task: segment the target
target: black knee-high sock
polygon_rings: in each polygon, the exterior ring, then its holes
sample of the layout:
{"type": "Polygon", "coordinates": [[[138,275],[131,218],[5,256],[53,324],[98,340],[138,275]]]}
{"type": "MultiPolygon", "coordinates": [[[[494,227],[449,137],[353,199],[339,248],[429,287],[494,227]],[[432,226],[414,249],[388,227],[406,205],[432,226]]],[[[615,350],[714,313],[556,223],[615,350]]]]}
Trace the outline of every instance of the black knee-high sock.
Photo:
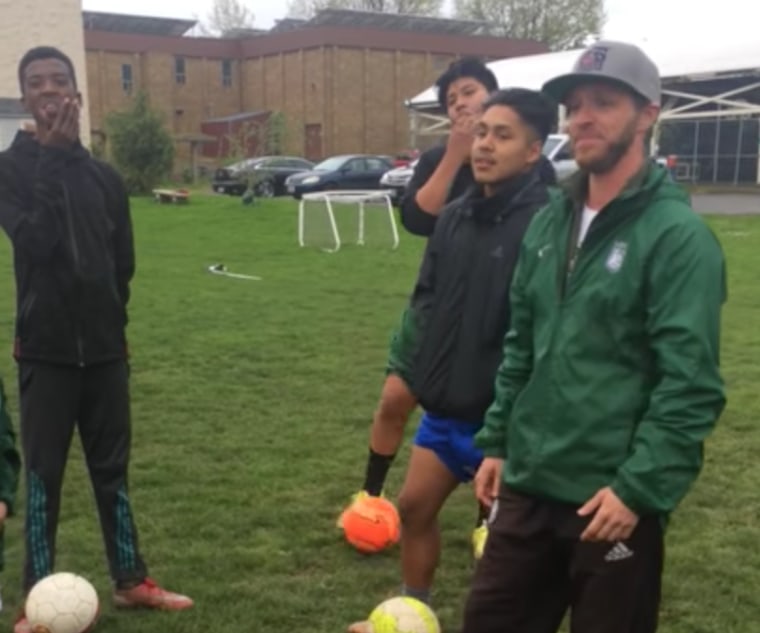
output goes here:
{"type": "Polygon", "coordinates": [[[379,496],[382,492],[389,469],[392,463],[395,458],[395,454],[391,455],[383,455],[375,452],[370,447],[363,489],[372,496],[379,496]]]}

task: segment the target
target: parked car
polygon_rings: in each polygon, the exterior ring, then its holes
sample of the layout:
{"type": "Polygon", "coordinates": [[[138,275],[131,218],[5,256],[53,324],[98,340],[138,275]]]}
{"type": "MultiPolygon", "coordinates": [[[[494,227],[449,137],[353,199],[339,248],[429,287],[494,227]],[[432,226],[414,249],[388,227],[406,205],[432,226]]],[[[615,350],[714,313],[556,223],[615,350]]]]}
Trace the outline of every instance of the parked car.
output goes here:
{"type": "Polygon", "coordinates": [[[571,143],[568,134],[550,134],[544,144],[543,149],[543,153],[551,162],[554,167],[558,181],[563,180],[579,169],[573,157],[571,143]]]}
{"type": "MultiPolygon", "coordinates": [[[[579,168],[573,157],[571,143],[568,134],[550,134],[547,139],[542,150],[544,155],[551,161],[555,169],[558,181],[563,180],[574,173],[579,168]]],[[[668,169],[673,175],[677,161],[677,156],[671,155],[667,156],[652,156],[652,159],[658,164],[668,169]]]]}
{"type": "Polygon", "coordinates": [[[419,150],[413,149],[407,149],[402,151],[394,157],[393,162],[394,167],[405,167],[409,165],[413,162],[418,158],[420,154],[419,150]]]}
{"type": "Polygon", "coordinates": [[[316,165],[311,171],[292,175],[285,182],[288,193],[298,199],[305,193],[320,191],[341,189],[348,190],[381,189],[380,181],[383,174],[392,168],[392,161],[389,157],[374,155],[358,155],[340,155],[331,157],[316,165]]]}
{"type": "Polygon", "coordinates": [[[382,187],[393,191],[392,201],[396,205],[400,204],[401,199],[405,192],[407,186],[412,177],[419,159],[410,163],[409,165],[392,169],[383,174],[380,183],[382,187]]]}
{"type": "Polygon", "coordinates": [[[250,183],[256,196],[266,198],[286,194],[285,180],[291,175],[311,170],[315,165],[311,162],[300,157],[280,156],[267,156],[247,159],[226,167],[217,169],[212,182],[212,187],[215,192],[233,195],[241,195],[247,190],[250,183]]]}

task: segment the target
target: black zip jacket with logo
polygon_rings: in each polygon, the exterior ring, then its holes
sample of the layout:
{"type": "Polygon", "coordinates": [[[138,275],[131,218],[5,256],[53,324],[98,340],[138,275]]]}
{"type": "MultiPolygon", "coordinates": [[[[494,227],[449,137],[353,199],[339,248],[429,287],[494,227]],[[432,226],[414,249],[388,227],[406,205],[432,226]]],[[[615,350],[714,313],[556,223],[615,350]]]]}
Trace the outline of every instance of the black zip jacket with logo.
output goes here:
{"type": "Polygon", "coordinates": [[[406,316],[407,340],[414,342],[412,378],[415,392],[423,408],[430,413],[467,422],[480,423],[493,398],[495,374],[502,358],[503,340],[510,323],[509,292],[512,277],[524,234],[535,213],[548,202],[548,191],[540,165],[530,173],[504,184],[494,196],[487,199],[477,187],[444,208],[429,241],[406,316]]]}
{"type": "Polygon", "coordinates": [[[17,291],[16,340],[14,355],[18,361],[37,361],[82,367],[127,358],[127,349],[125,333],[130,282],[135,266],[129,201],[122,179],[113,168],[93,158],[80,143],[68,148],[41,146],[29,132],[19,132],[8,150],[0,152],[0,224],[13,244],[17,291]]]}

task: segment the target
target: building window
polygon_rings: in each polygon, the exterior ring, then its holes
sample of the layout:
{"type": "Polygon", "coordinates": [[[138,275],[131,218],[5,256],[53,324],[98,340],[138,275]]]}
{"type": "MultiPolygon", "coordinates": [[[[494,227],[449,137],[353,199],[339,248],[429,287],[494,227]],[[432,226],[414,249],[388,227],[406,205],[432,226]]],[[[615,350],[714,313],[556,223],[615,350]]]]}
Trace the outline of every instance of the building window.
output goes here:
{"type": "Polygon", "coordinates": [[[223,87],[231,87],[233,82],[232,81],[232,60],[226,59],[221,62],[222,82],[223,87]]]}
{"type": "Polygon", "coordinates": [[[186,79],[185,60],[183,57],[175,57],[175,79],[176,83],[181,85],[186,83],[186,79]]]}
{"type": "Polygon", "coordinates": [[[121,68],[121,75],[122,85],[123,91],[127,94],[132,94],[133,84],[132,66],[129,64],[123,64],[121,68]]]}

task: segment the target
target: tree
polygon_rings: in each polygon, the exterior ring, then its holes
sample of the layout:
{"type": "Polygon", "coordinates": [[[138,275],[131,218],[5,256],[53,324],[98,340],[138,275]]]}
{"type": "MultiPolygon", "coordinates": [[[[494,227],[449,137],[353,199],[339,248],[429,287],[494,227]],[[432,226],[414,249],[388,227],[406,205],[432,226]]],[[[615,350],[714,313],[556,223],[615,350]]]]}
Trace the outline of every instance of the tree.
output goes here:
{"type": "Polygon", "coordinates": [[[443,0],[290,0],[288,7],[288,15],[292,17],[307,18],[324,9],[333,8],[393,13],[430,16],[439,16],[443,5],[443,0]]]}
{"type": "MultiPolygon", "coordinates": [[[[226,142],[226,152],[219,157],[231,162],[238,162],[254,156],[273,155],[281,155],[287,143],[287,121],[283,112],[276,111],[269,113],[265,120],[246,121],[241,124],[233,131],[224,135],[226,142]]],[[[219,151],[224,151],[222,145],[219,151]]]]}
{"type": "Polygon", "coordinates": [[[278,111],[271,114],[266,123],[263,138],[263,144],[267,154],[278,155],[283,153],[287,140],[287,122],[284,113],[278,111]]]}
{"type": "Polygon", "coordinates": [[[171,172],[174,156],[174,144],[171,136],[165,127],[161,114],[151,109],[146,93],[140,92],[136,96],[130,108],[122,112],[114,112],[108,115],[106,122],[112,159],[122,175],[130,193],[148,193],[171,172]]]}
{"type": "Polygon", "coordinates": [[[603,0],[456,0],[455,7],[456,15],[461,18],[483,21],[496,26],[499,33],[511,38],[536,40],[547,44],[551,50],[564,50],[583,46],[589,37],[599,33],[605,21],[603,0]]]}
{"type": "MultiPolygon", "coordinates": [[[[248,121],[243,123],[233,132],[225,135],[227,150],[224,156],[227,164],[233,164],[255,156],[279,155],[283,153],[287,137],[287,122],[285,116],[282,112],[277,111],[270,113],[266,120],[260,121],[248,121]]],[[[260,182],[262,177],[261,172],[247,170],[238,174],[238,178],[242,179],[247,186],[248,190],[254,190],[260,182]]]]}
{"type": "Polygon", "coordinates": [[[240,0],[214,0],[212,8],[205,21],[201,26],[202,30],[207,34],[222,36],[226,33],[236,29],[245,29],[254,27],[254,13],[240,0]]]}

